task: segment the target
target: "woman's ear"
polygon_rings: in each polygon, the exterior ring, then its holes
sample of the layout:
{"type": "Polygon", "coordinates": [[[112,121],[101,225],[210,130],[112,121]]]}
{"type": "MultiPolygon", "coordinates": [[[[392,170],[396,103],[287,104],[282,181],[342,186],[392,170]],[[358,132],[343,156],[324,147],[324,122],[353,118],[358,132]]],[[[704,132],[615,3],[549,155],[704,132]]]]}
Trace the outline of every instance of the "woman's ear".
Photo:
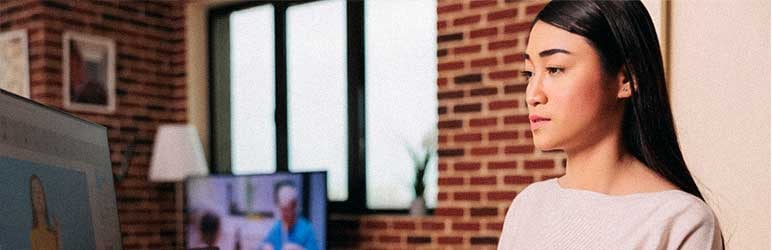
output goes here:
{"type": "Polygon", "coordinates": [[[637,85],[633,84],[627,73],[623,65],[618,72],[615,79],[615,84],[616,82],[618,88],[617,98],[624,99],[631,97],[633,91],[637,90],[637,85]]]}

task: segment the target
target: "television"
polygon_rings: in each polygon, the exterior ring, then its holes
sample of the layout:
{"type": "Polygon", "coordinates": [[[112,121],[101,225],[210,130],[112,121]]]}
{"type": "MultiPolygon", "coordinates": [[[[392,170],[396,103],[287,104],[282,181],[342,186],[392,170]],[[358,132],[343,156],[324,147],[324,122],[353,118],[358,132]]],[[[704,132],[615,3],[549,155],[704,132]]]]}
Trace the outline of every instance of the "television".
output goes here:
{"type": "Polygon", "coordinates": [[[121,249],[121,239],[106,128],[4,91],[0,90],[0,201],[4,203],[0,207],[0,249],[121,249]]]}
{"type": "Polygon", "coordinates": [[[215,175],[186,178],[186,243],[189,248],[218,248],[223,250],[240,249],[267,249],[280,250],[284,247],[292,245],[304,249],[313,250],[318,249],[323,250],[327,248],[326,232],[327,222],[327,207],[326,172],[304,172],[302,173],[282,173],[247,175],[215,175]]]}

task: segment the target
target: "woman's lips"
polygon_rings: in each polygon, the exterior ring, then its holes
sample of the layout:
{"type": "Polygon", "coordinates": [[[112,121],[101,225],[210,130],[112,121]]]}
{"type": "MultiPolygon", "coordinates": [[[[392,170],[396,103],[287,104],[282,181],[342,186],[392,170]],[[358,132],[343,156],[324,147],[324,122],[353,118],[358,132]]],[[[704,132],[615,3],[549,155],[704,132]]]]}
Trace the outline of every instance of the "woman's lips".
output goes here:
{"type": "Polygon", "coordinates": [[[531,114],[529,117],[532,132],[534,130],[536,130],[546,125],[551,119],[540,116],[539,115],[531,114]]]}

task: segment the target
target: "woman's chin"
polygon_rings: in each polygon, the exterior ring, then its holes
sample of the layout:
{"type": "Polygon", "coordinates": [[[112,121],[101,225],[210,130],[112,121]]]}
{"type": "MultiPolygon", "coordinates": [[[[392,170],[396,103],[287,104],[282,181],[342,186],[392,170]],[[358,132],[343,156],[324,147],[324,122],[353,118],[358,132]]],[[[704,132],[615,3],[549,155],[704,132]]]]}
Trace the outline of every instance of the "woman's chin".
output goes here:
{"type": "Polygon", "coordinates": [[[558,146],[546,138],[543,138],[543,136],[534,136],[533,139],[533,143],[535,148],[541,151],[548,151],[559,150],[558,146]]]}

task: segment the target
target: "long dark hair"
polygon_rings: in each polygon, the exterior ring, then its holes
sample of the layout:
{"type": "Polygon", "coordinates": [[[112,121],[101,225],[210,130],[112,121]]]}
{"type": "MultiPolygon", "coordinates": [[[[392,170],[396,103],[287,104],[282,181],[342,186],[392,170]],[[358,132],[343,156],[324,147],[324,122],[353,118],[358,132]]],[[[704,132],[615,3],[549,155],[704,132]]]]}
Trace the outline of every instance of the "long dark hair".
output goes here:
{"type": "Polygon", "coordinates": [[[613,75],[623,68],[634,87],[631,96],[625,105],[622,127],[623,144],[628,151],[648,167],[681,189],[703,200],[704,199],[684,161],[677,139],[667,91],[663,64],[659,44],[653,24],[643,4],[638,1],[552,1],[537,15],[536,19],[570,32],[584,37],[599,55],[606,74],[613,75]]]}
{"type": "Polygon", "coordinates": [[[623,68],[627,78],[632,84],[633,93],[625,105],[622,123],[622,138],[625,149],[649,168],[683,190],[705,201],[692,176],[684,160],[676,135],[668,94],[660,46],[653,23],[647,10],[640,1],[551,1],[539,13],[533,23],[541,21],[578,35],[583,36],[599,55],[605,74],[613,75],[623,68]]]}

